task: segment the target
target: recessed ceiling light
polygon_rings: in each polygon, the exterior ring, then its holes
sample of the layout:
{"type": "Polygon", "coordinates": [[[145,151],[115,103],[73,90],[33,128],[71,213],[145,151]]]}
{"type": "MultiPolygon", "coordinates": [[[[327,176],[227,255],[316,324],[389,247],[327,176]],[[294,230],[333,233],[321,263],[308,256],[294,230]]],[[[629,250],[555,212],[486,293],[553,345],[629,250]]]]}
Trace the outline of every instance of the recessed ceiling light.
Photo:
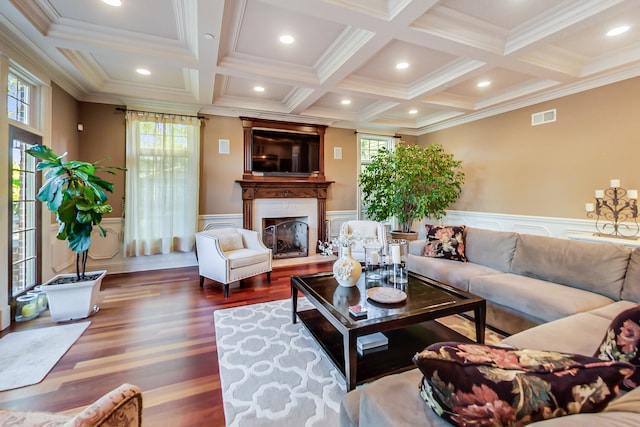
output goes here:
{"type": "Polygon", "coordinates": [[[259,92],[264,92],[265,90],[265,88],[261,86],[255,86],[254,89],[254,91],[259,92]]]}
{"type": "Polygon", "coordinates": [[[607,32],[607,36],[615,36],[624,33],[630,29],[630,26],[626,25],[624,26],[620,26],[612,29],[607,32]]]}
{"type": "Polygon", "coordinates": [[[103,2],[104,3],[111,6],[121,6],[122,4],[121,0],[102,0],[103,2]]]}
{"type": "Polygon", "coordinates": [[[137,67],[136,72],[142,75],[149,75],[151,74],[150,70],[143,68],[138,68],[137,67]]]}
{"type": "Polygon", "coordinates": [[[205,33],[204,32],[203,37],[208,40],[212,40],[214,39],[214,35],[210,33],[205,33]]]}
{"type": "Polygon", "coordinates": [[[418,110],[416,109],[411,109],[410,111],[409,109],[409,114],[417,114],[418,112],[418,110]]]}
{"type": "Polygon", "coordinates": [[[346,105],[347,105],[351,104],[351,100],[347,99],[343,99],[341,102],[341,104],[346,105]]]}
{"type": "Polygon", "coordinates": [[[477,87],[486,87],[490,85],[492,83],[489,81],[482,81],[477,84],[477,87]]]}
{"type": "Polygon", "coordinates": [[[295,40],[293,36],[287,34],[280,36],[280,42],[286,44],[292,44],[295,40]]]}
{"type": "Polygon", "coordinates": [[[399,69],[405,69],[409,67],[409,63],[405,62],[401,62],[397,64],[396,63],[396,68],[399,69]]]}

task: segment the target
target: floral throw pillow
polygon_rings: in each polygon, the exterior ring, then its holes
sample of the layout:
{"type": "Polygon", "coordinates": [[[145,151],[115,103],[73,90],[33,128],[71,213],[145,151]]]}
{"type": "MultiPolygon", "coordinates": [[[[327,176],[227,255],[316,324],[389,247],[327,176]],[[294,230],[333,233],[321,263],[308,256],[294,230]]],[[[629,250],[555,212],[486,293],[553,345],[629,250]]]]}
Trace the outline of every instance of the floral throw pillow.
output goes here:
{"type": "Polygon", "coordinates": [[[611,323],[599,348],[596,352],[594,356],[603,360],[611,360],[628,362],[636,366],[636,370],[634,374],[625,380],[621,386],[624,389],[631,390],[640,384],[640,353],[639,349],[640,333],[640,306],[636,306],[622,312],[616,316],[611,323]]]}
{"type": "Polygon", "coordinates": [[[584,412],[596,412],[602,410],[618,393],[620,383],[633,372],[634,366],[626,362],[604,361],[593,357],[527,349],[513,349],[487,345],[445,342],[432,345],[414,356],[413,361],[424,375],[420,388],[420,394],[425,401],[438,415],[459,426],[522,426],[536,421],[584,412]]]}
{"type": "Polygon", "coordinates": [[[432,225],[426,224],[426,244],[423,256],[439,258],[466,262],[464,235],[465,226],[450,226],[432,225]]]}

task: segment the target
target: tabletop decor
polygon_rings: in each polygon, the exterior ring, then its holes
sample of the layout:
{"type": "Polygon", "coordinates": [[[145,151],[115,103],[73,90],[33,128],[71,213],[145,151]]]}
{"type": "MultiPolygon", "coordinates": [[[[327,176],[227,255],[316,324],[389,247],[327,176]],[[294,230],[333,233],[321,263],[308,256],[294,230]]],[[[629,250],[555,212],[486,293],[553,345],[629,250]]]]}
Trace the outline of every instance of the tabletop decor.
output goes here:
{"type": "Polygon", "coordinates": [[[328,242],[322,242],[320,239],[318,242],[318,247],[320,251],[322,256],[329,256],[333,255],[334,246],[333,246],[332,242],[326,241],[328,242]]]}
{"type": "Polygon", "coordinates": [[[354,259],[351,252],[352,248],[360,238],[356,233],[351,234],[341,234],[338,238],[333,240],[333,245],[339,249],[339,256],[338,260],[334,262],[333,267],[334,278],[338,281],[339,285],[347,287],[355,286],[359,279],[362,271],[362,267],[358,261],[354,259]]]}

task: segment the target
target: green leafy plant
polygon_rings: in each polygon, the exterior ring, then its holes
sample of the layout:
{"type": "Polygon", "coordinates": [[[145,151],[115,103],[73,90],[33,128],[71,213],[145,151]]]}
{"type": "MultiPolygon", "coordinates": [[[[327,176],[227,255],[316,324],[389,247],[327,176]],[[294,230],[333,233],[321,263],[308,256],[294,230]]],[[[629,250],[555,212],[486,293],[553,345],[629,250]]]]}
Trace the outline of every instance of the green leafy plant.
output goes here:
{"type": "Polygon", "coordinates": [[[36,145],[26,152],[39,160],[36,170],[46,170],[44,177],[46,181],[39,190],[37,199],[46,204],[49,210],[55,214],[59,226],[57,238],[61,240],[66,240],[70,249],[76,253],[76,276],[78,281],[85,280],[85,271],[88,251],[91,244],[91,234],[94,226],[98,227],[99,233],[103,238],[106,234],[101,225],[103,215],[112,211],[111,205],[107,203],[107,192],[113,192],[113,184],[95,175],[100,171],[115,175],[115,170],[125,170],[124,168],[112,166],[98,166],[99,162],[93,163],[78,161],[62,161],[68,153],[58,156],[48,147],[44,145],[36,145]]]}
{"type": "Polygon", "coordinates": [[[381,149],[372,159],[359,176],[359,181],[367,216],[376,221],[383,221],[395,216],[400,224],[403,232],[410,232],[413,221],[428,218],[440,219],[446,214],[445,209],[459,198],[465,176],[461,169],[462,161],[456,160],[439,144],[433,144],[426,147],[400,144],[393,150],[381,149]]]}

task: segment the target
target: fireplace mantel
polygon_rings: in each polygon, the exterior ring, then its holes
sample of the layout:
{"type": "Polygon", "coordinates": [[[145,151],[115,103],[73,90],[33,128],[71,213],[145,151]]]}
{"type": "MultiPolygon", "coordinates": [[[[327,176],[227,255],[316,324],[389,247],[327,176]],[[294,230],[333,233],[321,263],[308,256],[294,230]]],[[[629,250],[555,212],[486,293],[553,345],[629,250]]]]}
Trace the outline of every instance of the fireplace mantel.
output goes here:
{"type": "Polygon", "coordinates": [[[247,229],[253,229],[253,200],[258,199],[289,198],[313,198],[317,199],[318,234],[318,240],[326,241],[326,206],[327,190],[329,186],[334,181],[321,181],[289,179],[275,179],[274,178],[261,180],[257,179],[235,181],[242,187],[243,211],[243,227],[247,229]]]}

